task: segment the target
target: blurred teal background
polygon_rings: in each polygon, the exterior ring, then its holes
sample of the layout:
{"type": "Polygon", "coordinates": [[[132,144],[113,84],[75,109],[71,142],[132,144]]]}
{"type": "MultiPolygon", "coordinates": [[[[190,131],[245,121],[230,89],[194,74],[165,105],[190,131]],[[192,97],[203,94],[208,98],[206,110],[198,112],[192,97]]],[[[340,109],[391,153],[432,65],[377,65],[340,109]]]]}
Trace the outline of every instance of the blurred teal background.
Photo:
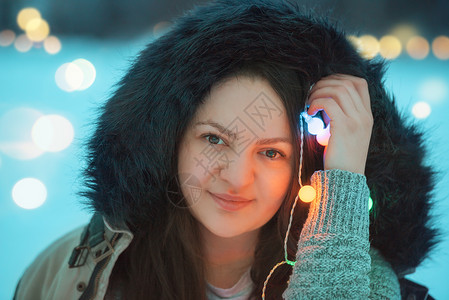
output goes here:
{"type": "MultiPolygon", "coordinates": [[[[12,24],[21,9],[31,5],[24,1],[7,6],[10,16],[7,21],[0,21],[0,104],[0,234],[2,238],[0,250],[0,299],[11,299],[18,280],[27,266],[49,244],[64,233],[87,222],[91,213],[84,210],[76,193],[80,190],[81,184],[80,172],[83,166],[85,152],[83,144],[91,134],[98,107],[107,99],[114,89],[114,85],[126,71],[135,55],[148,43],[160,34],[169,23],[159,20],[126,38],[126,32],[117,37],[102,37],[100,33],[91,36],[82,32],[74,34],[60,29],[61,33],[58,37],[61,49],[52,55],[46,49],[42,41],[31,42],[30,49],[20,48],[19,37],[24,31],[12,24]],[[39,142],[39,134],[32,139],[32,125],[40,115],[62,115],[73,127],[74,137],[68,147],[54,152],[45,151],[33,158],[23,159],[31,148],[36,148],[35,141],[39,142]],[[95,69],[94,82],[84,90],[66,91],[57,84],[56,79],[60,66],[81,58],[89,61],[95,69]],[[34,177],[43,183],[47,191],[44,204],[34,209],[24,209],[14,201],[13,188],[20,179],[34,177]],[[4,30],[11,30],[14,34],[13,42],[7,44],[8,38],[4,30]]],[[[426,261],[409,278],[429,287],[431,295],[437,299],[449,299],[449,221],[449,176],[446,171],[449,167],[449,117],[449,58],[438,58],[431,48],[432,40],[437,36],[449,33],[436,30],[432,36],[430,27],[425,29],[424,39],[429,41],[430,49],[424,59],[413,59],[403,45],[400,55],[390,61],[390,65],[386,78],[386,87],[395,96],[397,104],[410,121],[426,128],[428,151],[427,162],[441,172],[435,194],[435,225],[443,231],[443,241],[426,261]],[[430,108],[428,116],[422,115],[426,108],[430,108]],[[423,102],[424,106],[414,106],[419,102],[423,102]]],[[[90,71],[74,68],[70,74],[86,78],[90,71]]],[[[56,18],[54,23],[48,19],[51,35],[58,31],[56,24],[63,21],[56,18]]],[[[380,38],[382,34],[365,28],[359,35],[370,34],[380,38]]],[[[42,11],[42,19],[50,9],[44,5],[42,11]]],[[[177,5],[172,14],[180,13],[182,7],[177,5]]],[[[158,7],[163,11],[171,8],[158,7]]],[[[28,197],[37,197],[36,193],[28,197]]]]}

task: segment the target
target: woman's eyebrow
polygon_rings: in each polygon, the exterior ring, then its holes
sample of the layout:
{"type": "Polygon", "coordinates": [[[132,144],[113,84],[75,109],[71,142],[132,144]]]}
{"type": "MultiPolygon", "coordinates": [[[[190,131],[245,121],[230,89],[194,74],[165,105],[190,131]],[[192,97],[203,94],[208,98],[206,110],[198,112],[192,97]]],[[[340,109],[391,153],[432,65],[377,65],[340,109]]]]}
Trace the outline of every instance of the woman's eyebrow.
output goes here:
{"type": "Polygon", "coordinates": [[[196,125],[193,126],[204,125],[209,125],[216,128],[217,129],[223,134],[227,136],[232,139],[237,139],[237,134],[234,132],[228,129],[224,126],[216,122],[208,120],[209,121],[200,121],[194,124],[196,125]]]}
{"type": "MultiPolygon", "coordinates": [[[[237,134],[234,132],[228,129],[224,126],[216,122],[208,120],[209,121],[202,121],[198,122],[193,126],[204,125],[208,125],[213,127],[217,129],[223,134],[227,136],[232,139],[237,139],[237,134]]],[[[257,139],[256,141],[256,145],[263,145],[279,143],[286,143],[290,145],[292,145],[291,140],[290,138],[284,137],[277,137],[275,138],[269,138],[257,139]]]]}
{"type": "Polygon", "coordinates": [[[290,145],[292,145],[291,141],[289,138],[283,137],[277,137],[275,138],[269,138],[259,139],[256,141],[256,145],[262,145],[280,143],[286,143],[290,145]]]}

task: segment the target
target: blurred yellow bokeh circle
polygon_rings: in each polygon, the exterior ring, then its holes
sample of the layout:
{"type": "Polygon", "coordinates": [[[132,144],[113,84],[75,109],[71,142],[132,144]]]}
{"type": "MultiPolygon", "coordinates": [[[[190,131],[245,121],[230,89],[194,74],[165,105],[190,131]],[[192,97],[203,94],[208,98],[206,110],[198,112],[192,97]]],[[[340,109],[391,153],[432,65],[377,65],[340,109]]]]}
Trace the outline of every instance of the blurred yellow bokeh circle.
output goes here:
{"type": "Polygon", "coordinates": [[[41,15],[39,11],[37,9],[30,7],[22,9],[18,14],[17,17],[17,22],[20,28],[24,30],[26,30],[26,28],[28,24],[31,20],[37,19],[41,19],[41,15]]]}

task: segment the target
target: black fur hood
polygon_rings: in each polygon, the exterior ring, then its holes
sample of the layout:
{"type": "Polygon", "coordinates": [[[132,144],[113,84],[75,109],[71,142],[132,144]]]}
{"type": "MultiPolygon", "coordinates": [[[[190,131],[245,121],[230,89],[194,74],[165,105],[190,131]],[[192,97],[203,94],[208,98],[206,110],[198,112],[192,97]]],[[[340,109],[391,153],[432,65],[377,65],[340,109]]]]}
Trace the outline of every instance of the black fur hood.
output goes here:
{"type": "Polygon", "coordinates": [[[349,42],[343,32],[323,19],[310,16],[295,4],[277,1],[256,0],[228,1],[221,0],[196,7],[178,19],[168,32],[154,41],[141,53],[132,67],[119,84],[115,93],[102,109],[95,134],[89,143],[88,166],[85,173],[89,190],[83,193],[92,208],[113,220],[140,220],[157,219],[157,215],[163,215],[166,204],[166,188],[176,164],[176,140],[180,138],[186,124],[175,120],[187,120],[214,83],[244,61],[266,61],[291,66],[308,82],[314,83],[324,76],[334,73],[345,73],[365,78],[369,84],[374,122],[373,133],[365,172],[374,204],[370,214],[370,245],[380,250],[399,275],[419,265],[436,243],[436,231],[431,227],[429,214],[435,177],[432,169],[424,164],[425,152],[422,133],[412,125],[407,124],[404,117],[398,111],[393,98],[386,93],[383,84],[384,63],[379,61],[371,61],[361,58],[349,42]]]}

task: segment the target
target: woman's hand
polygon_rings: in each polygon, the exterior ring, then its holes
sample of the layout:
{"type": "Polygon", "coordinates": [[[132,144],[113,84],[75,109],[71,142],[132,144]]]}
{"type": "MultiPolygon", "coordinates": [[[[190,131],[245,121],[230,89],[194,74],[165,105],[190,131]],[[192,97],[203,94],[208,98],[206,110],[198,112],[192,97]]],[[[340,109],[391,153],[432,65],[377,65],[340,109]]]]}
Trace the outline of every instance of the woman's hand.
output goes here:
{"type": "Polygon", "coordinates": [[[324,121],[327,125],[330,121],[330,130],[331,136],[325,150],[324,165],[324,170],[339,169],[364,174],[366,161],[373,123],[368,86],[366,80],[355,76],[340,74],[335,74],[323,78],[314,85],[310,92],[308,102],[310,106],[308,110],[308,114],[314,116],[318,111],[323,110],[324,121]]]}

